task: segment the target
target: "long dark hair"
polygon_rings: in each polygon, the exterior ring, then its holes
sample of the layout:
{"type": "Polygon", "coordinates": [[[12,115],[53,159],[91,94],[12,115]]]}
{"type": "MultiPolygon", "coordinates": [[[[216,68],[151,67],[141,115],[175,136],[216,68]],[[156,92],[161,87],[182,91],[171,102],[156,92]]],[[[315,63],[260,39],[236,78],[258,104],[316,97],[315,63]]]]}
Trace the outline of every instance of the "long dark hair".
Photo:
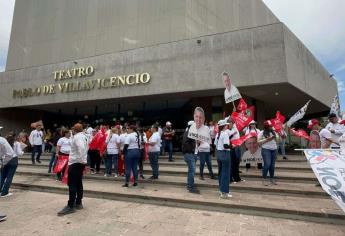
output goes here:
{"type": "Polygon", "coordinates": [[[269,138],[270,136],[271,133],[274,137],[276,135],[275,131],[269,126],[264,126],[263,135],[265,138],[269,138]]]}

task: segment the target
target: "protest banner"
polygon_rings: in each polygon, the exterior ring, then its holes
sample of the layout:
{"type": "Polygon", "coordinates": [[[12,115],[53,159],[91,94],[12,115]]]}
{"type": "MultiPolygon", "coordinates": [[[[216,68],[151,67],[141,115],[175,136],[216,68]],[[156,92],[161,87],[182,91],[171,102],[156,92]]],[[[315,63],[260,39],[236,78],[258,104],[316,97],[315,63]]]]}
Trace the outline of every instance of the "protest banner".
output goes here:
{"type": "Polygon", "coordinates": [[[288,127],[291,127],[294,123],[303,118],[305,114],[309,104],[311,100],[309,100],[305,105],[290,118],[287,123],[286,123],[288,127]]]}
{"type": "Polygon", "coordinates": [[[290,130],[293,135],[299,137],[306,139],[306,140],[311,141],[311,137],[309,136],[305,130],[301,129],[296,130],[292,128],[290,130]]]}
{"type": "Polygon", "coordinates": [[[211,144],[212,140],[211,141],[210,131],[208,127],[204,125],[205,120],[205,116],[204,111],[201,107],[196,107],[194,111],[193,117],[194,122],[190,127],[188,133],[188,138],[204,142],[206,142],[209,144],[211,144]]]}
{"type": "Polygon", "coordinates": [[[333,99],[331,106],[330,113],[332,113],[336,114],[338,118],[341,118],[340,104],[338,95],[336,95],[333,99]]]}
{"type": "Polygon", "coordinates": [[[242,97],[237,88],[232,84],[228,73],[227,72],[223,72],[222,77],[223,75],[223,81],[225,89],[224,94],[225,103],[230,103],[242,98],[242,97]]]}
{"type": "Polygon", "coordinates": [[[276,132],[279,133],[282,131],[284,122],[285,122],[285,116],[284,116],[279,112],[281,111],[277,111],[276,113],[276,117],[272,119],[271,120],[273,126],[276,132]]]}
{"type": "Polygon", "coordinates": [[[310,150],[306,149],[304,152],[307,159],[314,173],[322,187],[324,191],[328,193],[341,209],[345,212],[345,153],[340,150],[328,150],[316,149],[310,150]]]}

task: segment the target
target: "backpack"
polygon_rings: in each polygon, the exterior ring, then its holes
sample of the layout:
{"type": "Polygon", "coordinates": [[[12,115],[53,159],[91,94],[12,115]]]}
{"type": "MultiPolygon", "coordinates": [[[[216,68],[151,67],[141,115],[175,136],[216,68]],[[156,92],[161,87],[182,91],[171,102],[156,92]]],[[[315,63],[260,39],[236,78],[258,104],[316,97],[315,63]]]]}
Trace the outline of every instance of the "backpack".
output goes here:
{"type": "Polygon", "coordinates": [[[189,128],[184,132],[182,140],[182,152],[183,154],[188,153],[194,153],[195,149],[195,140],[188,138],[188,136],[189,128]]]}

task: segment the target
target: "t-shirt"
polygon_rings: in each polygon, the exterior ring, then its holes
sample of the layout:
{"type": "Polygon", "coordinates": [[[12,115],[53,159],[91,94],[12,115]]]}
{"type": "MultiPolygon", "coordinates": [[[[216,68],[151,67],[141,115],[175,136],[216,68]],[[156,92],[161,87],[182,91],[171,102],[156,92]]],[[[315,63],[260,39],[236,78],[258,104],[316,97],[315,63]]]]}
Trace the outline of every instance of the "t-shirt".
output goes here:
{"type": "Polygon", "coordinates": [[[34,130],[30,133],[29,140],[30,144],[33,145],[42,145],[43,143],[43,133],[42,131],[34,130]]]}
{"type": "Polygon", "coordinates": [[[126,136],[127,138],[127,133],[124,133],[120,134],[120,149],[123,150],[125,142],[126,136]]]}
{"type": "Polygon", "coordinates": [[[88,140],[84,132],[82,132],[75,134],[71,139],[71,150],[70,152],[68,165],[71,165],[76,163],[80,163],[85,164],[87,163],[88,141],[88,140]]]}
{"type": "Polygon", "coordinates": [[[221,151],[226,150],[230,150],[224,148],[224,144],[226,144],[230,145],[229,135],[228,134],[228,130],[224,130],[226,131],[221,131],[220,134],[217,135],[215,139],[215,143],[217,150],[221,151]],[[218,139],[218,135],[220,135],[219,137],[218,139]]]}
{"type": "Polygon", "coordinates": [[[106,140],[107,144],[107,153],[111,155],[118,154],[119,154],[119,146],[121,143],[121,139],[119,135],[115,134],[110,134],[109,138],[106,140]]]}
{"type": "Polygon", "coordinates": [[[210,144],[206,142],[202,141],[201,141],[199,146],[198,147],[198,152],[210,152],[210,144]]]}
{"type": "MultiPolygon", "coordinates": [[[[276,139],[272,139],[272,140],[261,145],[261,147],[266,149],[273,150],[277,150],[277,144],[276,139]]],[[[258,140],[260,141],[266,139],[266,137],[264,137],[264,131],[260,131],[259,135],[258,136],[258,140]]],[[[273,136],[271,132],[270,137],[273,136]]]]}
{"type": "Polygon", "coordinates": [[[16,141],[15,141],[13,146],[13,150],[15,153],[17,157],[22,156],[24,153],[22,148],[22,144],[20,142],[16,141]]]}
{"type": "MultiPolygon", "coordinates": [[[[337,142],[338,142],[339,138],[345,133],[345,126],[341,124],[337,123],[334,124],[330,122],[330,124],[329,122],[325,128],[326,129],[330,131],[333,130],[336,132],[332,133],[331,132],[332,141],[337,142]]],[[[339,147],[339,145],[332,143],[330,147],[332,148],[337,147],[339,147]]]]}
{"type": "Polygon", "coordinates": [[[3,164],[4,165],[5,165],[11,160],[15,157],[16,157],[16,154],[11,146],[5,138],[1,137],[0,138],[0,159],[2,160],[3,164]]]}
{"type": "Polygon", "coordinates": [[[60,152],[64,153],[65,154],[69,154],[71,149],[71,138],[70,138],[63,137],[59,139],[57,143],[57,146],[60,146],[60,152]]]}
{"type": "Polygon", "coordinates": [[[160,152],[160,144],[161,140],[159,132],[158,131],[153,133],[149,140],[149,143],[156,143],[152,146],[153,145],[149,145],[148,150],[148,152],[160,152]]]}
{"type": "Polygon", "coordinates": [[[229,129],[227,130],[229,138],[231,139],[229,140],[235,140],[240,138],[239,132],[236,127],[231,128],[233,129],[229,129]]]}
{"type": "Polygon", "coordinates": [[[125,143],[124,143],[125,145],[128,144],[128,149],[139,149],[138,141],[138,137],[137,133],[133,132],[129,134],[128,133],[125,139],[125,143]]]}
{"type": "Polygon", "coordinates": [[[321,148],[330,148],[328,147],[327,146],[327,139],[330,140],[335,141],[332,139],[332,135],[331,133],[328,129],[324,128],[325,129],[322,129],[319,133],[321,144],[321,148]]]}

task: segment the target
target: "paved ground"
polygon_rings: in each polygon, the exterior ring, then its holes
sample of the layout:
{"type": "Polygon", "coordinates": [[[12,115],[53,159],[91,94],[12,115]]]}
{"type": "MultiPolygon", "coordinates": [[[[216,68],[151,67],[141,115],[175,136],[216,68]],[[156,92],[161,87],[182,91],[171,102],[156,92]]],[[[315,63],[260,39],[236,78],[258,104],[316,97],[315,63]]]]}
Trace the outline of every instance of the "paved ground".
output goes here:
{"type": "Polygon", "coordinates": [[[67,197],[62,195],[16,190],[11,198],[5,199],[0,199],[0,211],[8,213],[8,220],[0,224],[0,235],[134,235],[138,236],[155,235],[179,235],[244,235],[248,236],[263,235],[290,235],[295,236],[324,235],[341,236],[345,235],[345,226],[321,224],[263,217],[221,213],[141,204],[88,198],[84,199],[85,209],[69,216],[57,217],[55,213],[65,205],[67,197]]]}

